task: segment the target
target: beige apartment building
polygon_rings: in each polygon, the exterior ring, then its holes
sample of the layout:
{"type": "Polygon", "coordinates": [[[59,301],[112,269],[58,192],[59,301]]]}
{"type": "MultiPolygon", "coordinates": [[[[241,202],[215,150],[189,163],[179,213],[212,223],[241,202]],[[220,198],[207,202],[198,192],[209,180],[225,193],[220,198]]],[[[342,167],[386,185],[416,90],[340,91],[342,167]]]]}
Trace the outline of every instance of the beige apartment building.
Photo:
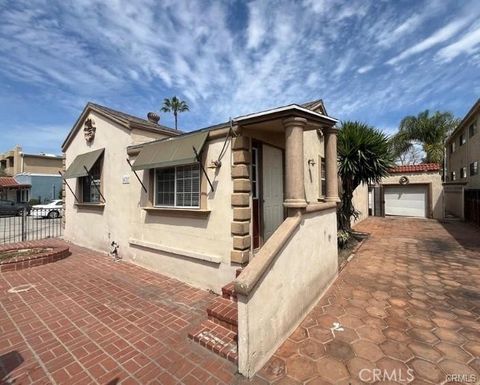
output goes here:
{"type": "Polygon", "coordinates": [[[476,190],[480,189],[480,175],[479,171],[480,157],[480,99],[478,99],[446,142],[446,183],[444,184],[445,194],[445,211],[447,215],[453,215],[460,218],[465,219],[465,195],[470,195],[476,190]]]}
{"type": "Polygon", "coordinates": [[[63,167],[63,157],[51,154],[28,154],[23,152],[21,146],[17,145],[12,149],[0,155],[0,170],[4,176],[13,178],[16,183],[10,183],[4,186],[0,186],[0,196],[4,199],[14,200],[20,202],[26,202],[32,199],[42,202],[46,200],[57,199],[61,192],[62,185],[61,178],[59,174],[63,167]]]}

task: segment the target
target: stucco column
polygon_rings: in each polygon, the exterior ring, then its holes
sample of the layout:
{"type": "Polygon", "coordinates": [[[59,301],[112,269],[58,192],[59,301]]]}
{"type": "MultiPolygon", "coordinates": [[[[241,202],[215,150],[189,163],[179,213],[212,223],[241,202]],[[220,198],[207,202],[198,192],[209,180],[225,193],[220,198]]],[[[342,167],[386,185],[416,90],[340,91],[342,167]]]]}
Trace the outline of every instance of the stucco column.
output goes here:
{"type": "Polygon", "coordinates": [[[284,206],[288,208],[303,208],[307,206],[305,198],[304,175],[304,161],[303,138],[303,133],[307,120],[299,117],[292,117],[284,120],[283,124],[285,128],[285,188],[285,195],[284,206]]]}
{"type": "Polygon", "coordinates": [[[337,137],[338,129],[333,127],[329,127],[324,130],[325,140],[326,184],[326,193],[325,200],[332,202],[339,202],[338,189],[337,154],[337,137]]]}

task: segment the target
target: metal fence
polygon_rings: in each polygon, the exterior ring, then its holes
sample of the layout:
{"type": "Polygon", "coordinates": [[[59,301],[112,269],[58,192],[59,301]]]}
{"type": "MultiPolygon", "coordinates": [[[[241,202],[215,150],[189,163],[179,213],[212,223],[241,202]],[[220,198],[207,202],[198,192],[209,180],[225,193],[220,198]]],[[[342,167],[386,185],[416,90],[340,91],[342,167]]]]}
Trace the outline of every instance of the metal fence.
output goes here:
{"type": "Polygon", "coordinates": [[[464,210],[465,220],[471,222],[475,223],[480,226],[480,190],[465,190],[464,193],[465,194],[464,199],[464,210]]]}
{"type": "Polygon", "coordinates": [[[52,209],[39,208],[23,209],[16,213],[16,215],[0,214],[0,244],[4,244],[11,243],[57,237],[63,235],[63,227],[62,218],[64,214],[64,208],[56,207],[52,209]]]}

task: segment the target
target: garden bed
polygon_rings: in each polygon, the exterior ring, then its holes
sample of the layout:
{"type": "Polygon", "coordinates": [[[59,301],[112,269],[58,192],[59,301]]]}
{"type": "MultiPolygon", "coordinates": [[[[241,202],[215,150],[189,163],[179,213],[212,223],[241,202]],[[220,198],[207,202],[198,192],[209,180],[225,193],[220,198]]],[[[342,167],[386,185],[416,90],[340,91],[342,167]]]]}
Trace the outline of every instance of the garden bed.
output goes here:
{"type": "Polygon", "coordinates": [[[69,248],[68,246],[55,244],[50,244],[43,242],[36,245],[34,241],[27,244],[13,244],[7,247],[2,247],[0,250],[0,272],[14,271],[50,263],[64,258],[70,255],[69,248]]]}
{"type": "Polygon", "coordinates": [[[353,232],[352,235],[347,242],[342,248],[338,247],[338,271],[340,272],[353,257],[354,255],[359,249],[362,245],[364,241],[368,238],[369,234],[363,233],[353,232]]]}

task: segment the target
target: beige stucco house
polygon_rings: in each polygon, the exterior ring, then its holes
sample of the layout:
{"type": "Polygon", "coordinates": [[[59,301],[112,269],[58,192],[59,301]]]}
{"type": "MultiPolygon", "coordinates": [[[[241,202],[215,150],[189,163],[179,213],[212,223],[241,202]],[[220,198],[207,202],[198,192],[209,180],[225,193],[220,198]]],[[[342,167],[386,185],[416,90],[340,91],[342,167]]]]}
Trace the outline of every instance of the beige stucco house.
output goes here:
{"type": "Polygon", "coordinates": [[[470,210],[465,210],[465,197],[467,194],[467,201],[470,201],[470,195],[478,194],[480,200],[480,195],[474,191],[480,190],[480,175],[479,171],[480,155],[480,99],[478,99],[446,142],[446,182],[444,186],[445,190],[445,210],[447,215],[453,215],[460,218],[465,219],[465,212],[470,213],[470,210]]]}
{"type": "Polygon", "coordinates": [[[401,216],[440,219],[444,219],[444,211],[443,207],[444,201],[442,181],[440,171],[440,164],[429,163],[425,164],[396,166],[389,171],[389,176],[383,178],[378,185],[369,187],[368,198],[368,202],[370,215],[379,216],[401,216]]]}
{"type": "Polygon", "coordinates": [[[179,132],[158,124],[158,116],[152,113],[142,119],[91,103],[87,104],[62,146],[65,156],[65,239],[106,253],[115,241],[122,259],[218,293],[229,293],[226,305],[237,314],[223,336],[205,324],[190,336],[204,345],[219,340],[224,342],[223,356],[238,362],[240,373],[250,376],[260,367],[303,318],[337,275],[336,204],[338,200],[336,149],[336,120],[328,116],[321,100],[303,104],[293,104],[238,117],[221,124],[187,133],[179,132]],[[229,329],[236,333],[234,337],[228,334],[229,329]]]}

